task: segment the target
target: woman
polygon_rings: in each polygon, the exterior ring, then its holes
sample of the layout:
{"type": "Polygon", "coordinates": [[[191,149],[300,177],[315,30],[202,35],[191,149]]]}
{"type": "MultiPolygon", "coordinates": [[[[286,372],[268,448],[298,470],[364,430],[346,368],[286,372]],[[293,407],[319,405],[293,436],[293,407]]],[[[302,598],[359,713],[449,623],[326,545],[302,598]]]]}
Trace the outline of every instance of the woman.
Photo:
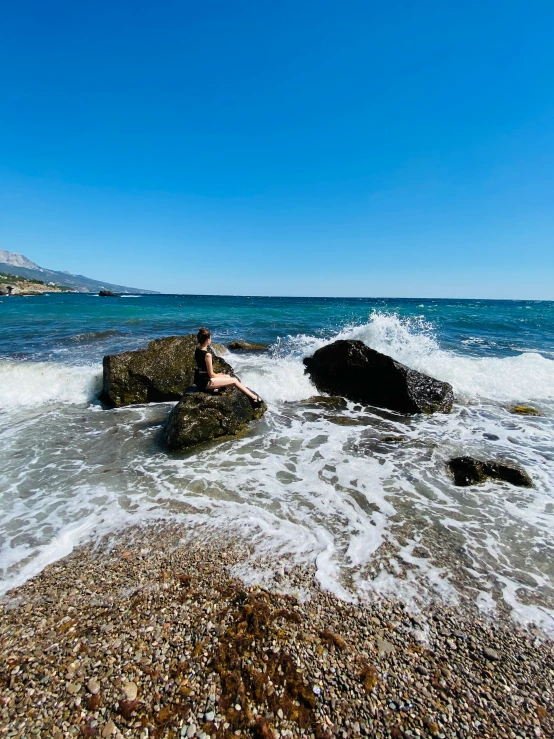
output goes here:
{"type": "Polygon", "coordinates": [[[250,398],[254,408],[261,408],[262,401],[260,397],[240,382],[238,378],[227,375],[223,373],[215,373],[213,369],[213,364],[212,355],[208,348],[211,343],[211,332],[205,328],[200,328],[197,335],[198,345],[195,351],[195,359],[197,366],[195,373],[195,384],[199,391],[209,391],[234,385],[240,391],[250,398]]]}

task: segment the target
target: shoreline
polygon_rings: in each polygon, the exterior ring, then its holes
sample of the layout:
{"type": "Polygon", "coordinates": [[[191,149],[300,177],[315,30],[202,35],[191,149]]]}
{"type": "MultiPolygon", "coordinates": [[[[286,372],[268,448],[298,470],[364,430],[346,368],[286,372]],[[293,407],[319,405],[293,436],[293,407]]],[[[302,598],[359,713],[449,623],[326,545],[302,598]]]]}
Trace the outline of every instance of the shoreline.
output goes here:
{"type": "Polygon", "coordinates": [[[433,602],[416,614],[400,603],[378,597],[369,605],[347,603],[320,589],[309,566],[280,570],[270,589],[249,586],[234,576],[252,555],[248,544],[237,539],[212,536],[178,524],[156,523],[129,529],[79,548],[4,596],[0,602],[0,724],[0,736],[205,737],[249,736],[270,739],[278,736],[323,739],[354,736],[385,737],[544,737],[554,734],[554,642],[534,628],[503,622],[433,602]]]}

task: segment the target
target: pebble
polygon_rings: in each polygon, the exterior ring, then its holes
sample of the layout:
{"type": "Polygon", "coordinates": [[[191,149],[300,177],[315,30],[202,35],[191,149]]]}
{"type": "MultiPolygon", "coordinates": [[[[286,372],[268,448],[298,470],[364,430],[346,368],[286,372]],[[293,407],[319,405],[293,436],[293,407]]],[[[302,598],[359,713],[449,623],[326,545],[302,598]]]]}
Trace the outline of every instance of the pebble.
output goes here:
{"type": "Polygon", "coordinates": [[[195,724],[190,724],[187,729],[186,734],[187,738],[190,739],[194,736],[197,730],[197,728],[195,724]]]}
{"type": "Polygon", "coordinates": [[[115,724],[110,719],[105,725],[102,730],[101,736],[105,739],[106,738],[111,736],[115,733],[116,729],[115,724]]]}
{"type": "Polygon", "coordinates": [[[94,695],[98,694],[100,690],[100,686],[98,682],[93,678],[91,678],[87,683],[87,688],[89,692],[93,695],[94,695]]]}
{"type": "Polygon", "coordinates": [[[377,638],[377,644],[378,650],[380,654],[389,654],[395,651],[395,647],[391,643],[386,640],[381,638],[377,638]]]}
{"type": "Polygon", "coordinates": [[[486,658],[494,661],[499,659],[499,655],[497,651],[495,649],[488,647],[484,647],[483,652],[486,658]]]}
{"type": "Polygon", "coordinates": [[[123,687],[123,691],[125,698],[129,701],[133,701],[136,699],[138,692],[138,686],[133,682],[127,682],[123,687]]]}
{"type": "Polygon", "coordinates": [[[205,715],[205,720],[210,722],[214,721],[215,716],[215,712],[213,711],[208,711],[205,715]]]}

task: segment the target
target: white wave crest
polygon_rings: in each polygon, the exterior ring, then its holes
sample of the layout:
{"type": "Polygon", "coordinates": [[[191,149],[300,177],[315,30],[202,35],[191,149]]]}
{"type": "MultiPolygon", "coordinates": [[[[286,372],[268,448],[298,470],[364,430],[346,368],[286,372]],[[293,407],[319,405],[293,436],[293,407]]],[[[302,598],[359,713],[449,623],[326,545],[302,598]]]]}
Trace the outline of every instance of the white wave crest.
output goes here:
{"type": "Polygon", "coordinates": [[[92,400],[100,392],[102,377],[102,369],[98,366],[71,366],[63,364],[44,362],[21,362],[5,361],[0,363],[0,407],[5,409],[27,406],[37,406],[54,402],[68,404],[83,404],[92,400]]]}

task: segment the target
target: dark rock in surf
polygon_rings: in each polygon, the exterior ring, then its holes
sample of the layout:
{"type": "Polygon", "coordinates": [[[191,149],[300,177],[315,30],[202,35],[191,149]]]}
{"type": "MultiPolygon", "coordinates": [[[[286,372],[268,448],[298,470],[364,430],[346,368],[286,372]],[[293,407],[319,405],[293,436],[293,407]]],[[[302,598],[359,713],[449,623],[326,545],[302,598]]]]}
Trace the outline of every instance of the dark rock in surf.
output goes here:
{"type": "MultiPolygon", "coordinates": [[[[197,340],[195,335],[166,337],[154,340],[144,349],[105,356],[103,360],[103,389],[99,399],[110,407],[119,407],[134,404],[179,400],[186,388],[194,382],[194,370],[196,365],[194,356],[197,340]]],[[[232,367],[223,359],[214,355],[213,360],[214,371],[233,374],[232,367]]]]}
{"type": "Polygon", "coordinates": [[[313,356],[303,360],[312,380],[320,391],[343,396],[353,400],[407,414],[420,413],[447,412],[451,410],[453,399],[452,387],[448,384],[411,369],[387,356],[367,347],[361,340],[339,340],[316,351],[313,356]]]}
{"type": "Polygon", "coordinates": [[[236,340],[227,344],[227,348],[232,351],[239,352],[259,352],[266,351],[268,347],[264,344],[258,343],[252,343],[241,340],[236,340]]]}
{"type": "Polygon", "coordinates": [[[219,437],[235,435],[245,429],[249,423],[261,417],[267,409],[264,402],[260,408],[255,409],[249,399],[237,389],[233,387],[218,395],[201,392],[187,392],[171,412],[163,434],[164,441],[171,450],[181,450],[219,437]]]}
{"type": "Polygon", "coordinates": [[[532,487],[532,480],[524,469],[511,463],[503,462],[497,462],[493,460],[485,461],[478,460],[468,456],[463,456],[451,459],[448,463],[448,468],[454,478],[454,484],[458,486],[468,486],[482,483],[488,479],[501,480],[520,487],[532,487]]]}
{"type": "Polygon", "coordinates": [[[100,297],[118,297],[118,295],[110,290],[106,289],[101,289],[98,293],[100,297]]]}

